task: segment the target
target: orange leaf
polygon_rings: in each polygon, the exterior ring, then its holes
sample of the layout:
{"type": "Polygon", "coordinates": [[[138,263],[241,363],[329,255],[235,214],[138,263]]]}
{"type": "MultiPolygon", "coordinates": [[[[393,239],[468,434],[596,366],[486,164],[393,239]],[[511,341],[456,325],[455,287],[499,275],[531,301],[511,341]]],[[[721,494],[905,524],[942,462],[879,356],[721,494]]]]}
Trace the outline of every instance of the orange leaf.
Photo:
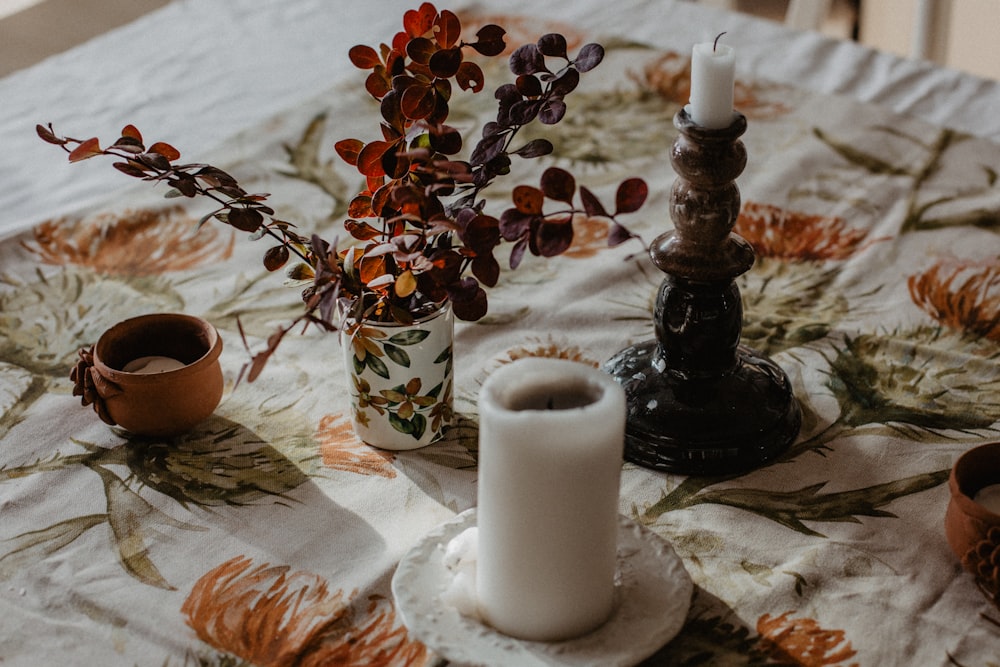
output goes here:
{"type": "Polygon", "coordinates": [[[413,274],[410,270],[406,270],[396,279],[395,291],[398,296],[404,298],[409,296],[415,292],[417,287],[417,283],[413,274]]]}
{"type": "Polygon", "coordinates": [[[512,199],[514,204],[519,212],[526,215],[538,215],[542,212],[544,200],[544,195],[540,190],[531,186],[523,185],[516,186],[512,193],[512,199]]]}
{"type": "Polygon", "coordinates": [[[163,142],[156,142],[150,147],[148,152],[159,154],[169,161],[172,161],[180,158],[180,152],[172,146],[163,142]]]}
{"type": "Polygon", "coordinates": [[[74,150],[69,153],[69,162],[76,162],[102,154],[102,150],[100,147],[98,138],[94,137],[80,143],[74,150]]]}
{"type": "Polygon", "coordinates": [[[121,134],[122,137],[126,137],[134,139],[142,143],[142,136],[139,130],[133,125],[129,124],[122,129],[121,134]]]}

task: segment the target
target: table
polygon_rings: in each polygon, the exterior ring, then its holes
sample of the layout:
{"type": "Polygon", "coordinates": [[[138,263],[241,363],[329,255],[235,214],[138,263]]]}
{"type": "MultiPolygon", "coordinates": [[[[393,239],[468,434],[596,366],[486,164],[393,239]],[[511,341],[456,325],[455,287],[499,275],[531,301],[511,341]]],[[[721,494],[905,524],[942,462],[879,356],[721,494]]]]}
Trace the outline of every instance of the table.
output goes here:
{"type": "MultiPolygon", "coordinates": [[[[652,336],[650,308],[660,277],[649,262],[604,246],[600,222],[581,225],[572,251],[551,261],[532,257],[493,288],[488,319],[456,328],[457,425],[442,442],[406,454],[377,451],[354,440],[346,415],[343,368],[335,337],[314,332],[287,338],[260,380],[233,386],[246,356],[235,324],[238,316],[254,346],[297,310],[296,293],[260,267],[261,247],[217,225],[190,233],[203,208],[182,206],[93,162],[73,166],[33,135],[34,123],[51,121],[65,134],[113,137],[128,121],[191,158],[225,167],[307,229],[334,230],[359,182],[331,151],[334,140],[372,132],[371,112],[345,50],[391,36],[407,3],[352,3],[336,13],[320,2],[183,1],[1,82],[0,321],[0,660],[9,665],[47,664],[438,664],[440,659],[405,634],[388,589],[396,563],[426,532],[476,503],[476,392],[492,369],[522,355],[559,356],[598,365],[624,346],[652,336]],[[222,332],[227,391],[213,418],[174,442],[131,443],[71,397],[68,372],[77,350],[121,318],[167,309],[204,316],[222,332]]],[[[610,54],[571,104],[570,121],[553,129],[559,160],[602,195],[626,175],[643,175],[653,194],[632,228],[650,239],[670,226],[666,210],[673,115],[686,98],[684,58],[693,42],[723,30],[739,52],[737,106],[748,117],[749,166],[738,181],[745,203],[736,229],[755,245],[759,262],[739,281],[746,307],[743,341],[771,355],[789,374],[805,414],[802,435],[780,462],[734,479],[685,478],[623,464],[620,511],[670,540],[697,586],[686,625],[648,664],[989,665],[1000,649],[999,617],[949,550],[943,535],[947,472],[962,451],[997,438],[1000,386],[1000,189],[997,185],[1000,86],[685,2],[563,3],[539,14],[527,0],[504,4],[502,24],[527,41],[551,26],[576,42],[601,40],[610,54]]],[[[464,119],[484,118],[489,101],[472,98],[452,104],[464,119]]],[[[460,2],[464,15],[501,13],[460,2]]]]}

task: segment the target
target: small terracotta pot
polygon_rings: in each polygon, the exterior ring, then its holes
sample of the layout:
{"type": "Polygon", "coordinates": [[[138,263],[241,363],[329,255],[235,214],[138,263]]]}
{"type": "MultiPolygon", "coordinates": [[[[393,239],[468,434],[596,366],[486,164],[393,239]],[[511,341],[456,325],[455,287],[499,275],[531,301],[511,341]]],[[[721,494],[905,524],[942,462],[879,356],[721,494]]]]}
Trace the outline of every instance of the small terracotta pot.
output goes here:
{"type": "Polygon", "coordinates": [[[950,547],[967,571],[972,572],[981,590],[996,604],[1000,593],[1000,572],[994,563],[1000,555],[1000,516],[973,500],[978,491],[989,485],[1000,483],[1000,441],[976,447],[963,454],[954,464],[949,479],[950,499],[945,518],[945,534],[950,547]]]}
{"type": "Polygon", "coordinates": [[[122,321],[106,331],[92,349],[92,367],[85,368],[89,351],[81,351],[81,362],[74,371],[73,378],[77,385],[74,394],[83,395],[84,406],[91,401],[101,418],[110,424],[116,424],[137,435],[170,436],[185,432],[211,415],[221,400],[223,389],[223,377],[219,359],[223,345],[217,330],[205,320],[185,314],[162,313],[141,316],[122,321]],[[169,357],[184,364],[182,368],[149,374],[122,371],[129,362],[145,356],[169,357]]]}

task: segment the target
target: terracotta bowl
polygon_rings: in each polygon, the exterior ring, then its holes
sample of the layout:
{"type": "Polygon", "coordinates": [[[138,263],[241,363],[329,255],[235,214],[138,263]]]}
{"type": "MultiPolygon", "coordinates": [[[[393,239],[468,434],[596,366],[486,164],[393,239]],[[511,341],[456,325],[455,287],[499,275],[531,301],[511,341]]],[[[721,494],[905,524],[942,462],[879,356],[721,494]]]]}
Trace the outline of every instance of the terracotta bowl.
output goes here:
{"type": "Polygon", "coordinates": [[[1000,557],[1000,516],[973,500],[977,492],[989,485],[1000,483],[1000,441],[979,446],[966,452],[954,464],[949,478],[950,498],[945,520],[946,537],[950,547],[967,571],[972,573],[983,592],[996,604],[1000,590],[1000,569],[997,565],[1000,557]]]}
{"type": "MultiPolygon", "coordinates": [[[[103,333],[92,351],[92,367],[88,371],[74,370],[77,377],[89,372],[92,399],[99,415],[108,423],[116,424],[137,435],[170,436],[185,432],[211,415],[220,402],[223,391],[223,377],[219,358],[224,344],[215,327],[201,318],[183,314],[162,313],[136,317],[118,323],[103,333]],[[169,357],[183,363],[181,368],[146,374],[123,371],[129,362],[147,356],[169,357]]],[[[81,389],[86,405],[88,395],[81,389]]]]}

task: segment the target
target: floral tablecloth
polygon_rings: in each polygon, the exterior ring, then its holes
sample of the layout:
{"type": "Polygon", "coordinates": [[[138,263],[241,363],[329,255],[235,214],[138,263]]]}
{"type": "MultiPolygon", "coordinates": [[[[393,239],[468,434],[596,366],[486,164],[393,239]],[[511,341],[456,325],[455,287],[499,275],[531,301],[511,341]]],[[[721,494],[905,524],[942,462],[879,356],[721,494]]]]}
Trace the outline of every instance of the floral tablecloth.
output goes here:
{"type": "MultiPolygon", "coordinates": [[[[258,381],[234,383],[247,358],[236,320],[255,349],[299,308],[296,288],[260,265],[264,247],[219,225],[193,229],[204,208],[142,187],[71,214],[39,222],[0,243],[0,659],[4,665],[433,665],[441,660],[406,634],[388,588],[397,561],[429,530],[476,503],[477,391],[492,369],[526,355],[560,357],[599,365],[624,346],[652,337],[652,305],[661,274],[631,246],[607,249],[605,220],[579,220],[574,245],[562,258],[530,258],[491,290],[488,318],[456,327],[456,423],[443,441],[413,452],[391,453],[367,447],[351,433],[339,343],[315,330],[288,336],[258,381]],[[137,440],[103,424],[72,395],[68,374],[78,351],[119,319],[158,311],[181,311],[205,317],[222,332],[227,391],[213,418],[174,440],[137,440]]],[[[758,262],[739,282],[745,303],[744,342],[772,356],[790,376],[805,416],[801,436],[778,463],[734,479],[686,478],[623,464],[620,511],[670,540],[697,586],[685,627],[647,664],[948,665],[988,667],[1000,656],[1000,619],[949,550],[942,530],[949,468],[963,451],[1000,437],[1000,145],[853,100],[743,77],[737,84],[737,107],[747,116],[749,164],[739,181],[744,203],[736,228],[756,249],[758,262]]],[[[687,52],[663,50],[621,34],[586,33],[565,20],[467,9],[466,25],[490,19],[506,25],[516,44],[552,28],[568,35],[571,50],[593,39],[605,44],[609,56],[572,100],[568,119],[551,130],[557,164],[573,168],[580,182],[606,197],[623,177],[642,174],[653,193],[631,228],[649,240],[670,227],[666,196],[673,177],[666,155],[676,133],[671,118],[688,96],[687,52]]],[[[269,192],[282,217],[333,236],[360,181],[331,150],[336,139],[369,134],[374,110],[357,73],[320,94],[234,136],[202,159],[231,171],[248,190],[269,192]]],[[[472,126],[489,119],[489,94],[453,98],[452,119],[472,126]]],[[[82,118],[58,129],[77,136],[91,130],[82,118]]],[[[536,180],[535,164],[519,166],[516,182],[536,180]]],[[[489,82],[507,75],[500,67],[486,71],[489,82]]],[[[49,146],[53,165],[65,158],[49,146]]],[[[140,127],[154,141],[156,127],[140,127]]]]}

